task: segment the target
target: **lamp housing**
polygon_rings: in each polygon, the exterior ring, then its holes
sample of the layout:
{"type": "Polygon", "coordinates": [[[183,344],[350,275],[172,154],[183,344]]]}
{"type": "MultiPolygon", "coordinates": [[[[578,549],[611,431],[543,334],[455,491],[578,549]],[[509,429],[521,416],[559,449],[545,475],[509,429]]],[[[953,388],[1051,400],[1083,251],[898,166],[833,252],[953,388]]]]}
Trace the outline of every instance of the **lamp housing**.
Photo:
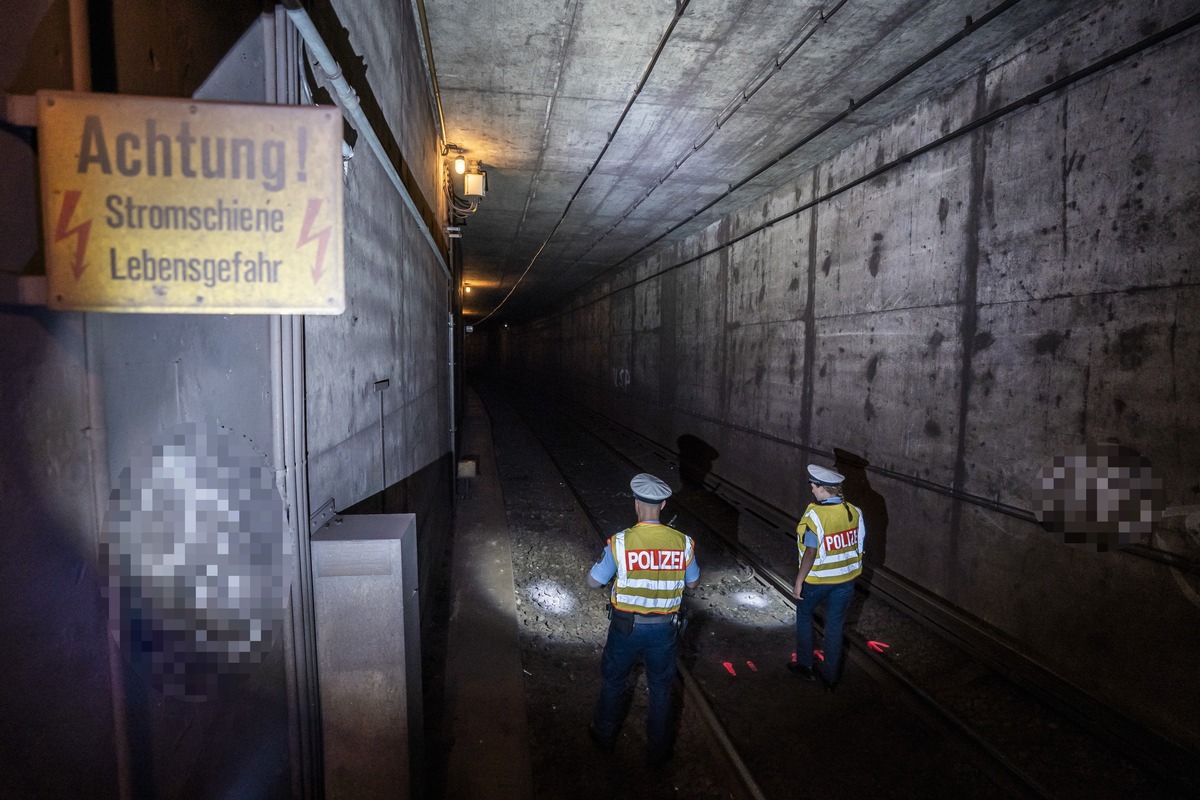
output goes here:
{"type": "Polygon", "coordinates": [[[464,176],[464,196],[482,198],[486,195],[487,189],[487,179],[485,171],[467,172],[464,176]]]}

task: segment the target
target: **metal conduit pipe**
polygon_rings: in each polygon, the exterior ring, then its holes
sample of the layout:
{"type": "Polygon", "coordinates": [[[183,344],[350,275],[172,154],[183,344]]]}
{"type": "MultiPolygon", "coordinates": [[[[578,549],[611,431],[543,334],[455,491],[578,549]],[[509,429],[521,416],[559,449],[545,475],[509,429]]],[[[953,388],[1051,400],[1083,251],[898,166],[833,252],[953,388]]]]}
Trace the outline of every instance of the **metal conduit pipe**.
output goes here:
{"type": "MultiPolygon", "coordinates": [[[[92,313],[82,313],[82,332],[84,347],[84,387],[86,398],[88,423],[87,436],[89,465],[92,476],[93,503],[98,543],[103,529],[109,494],[111,490],[105,417],[105,403],[103,379],[98,373],[100,356],[92,313]]],[[[106,637],[107,655],[118,790],[120,800],[132,800],[132,761],[123,660],[119,652],[119,643],[113,635],[106,637]]],[[[117,630],[120,613],[119,604],[114,596],[107,604],[106,609],[110,631],[117,630]]]]}
{"type": "Polygon", "coordinates": [[[453,282],[453,278],[443,255],[383,146],[381,141],[362,111],[360,103],[354,90],[345,79],[340,68],[299,0],[285,0],[282,4],[289,18],[302,37],[306,47],[324,73],[334,90],[343,114],[368,145],[377,158],[405,204],[438,262],[447,281],[453,282]]]}
{"type": "MultiPolygon", "coordinates": [[[[111,489],[106,431],[106,418],[103,380],[97,371],[101,359],[92,312],[81,313],[81,336],[84,348],[85,395],[88,421],[87,438],[89,466],[92,477],[93,507],[97,545],[100,540],[105,522],[108,496],[111,489]]],[[[118,796],[123,800],[132,798],[132,760],[123,662],[116,639],[110,635],[106,640],[118,796]]],[[[69,41],[71,53],[72,87],[75,92],[90,92],[92,87],[90,36],[87,0],[69,0],[69,41]]],[[[115,602],[110,602],[106,608],[110,629],[115,631],[120,612],[115,602]]]]}
{"type": "MultiPolygon", "coordinates": [[[[270,315],[269,319],[272,438],[272,457],[276,484],[284,498],[296,566],[289,597],[290,628],[284,636],[285,664],[288,685],[289,749],[293,761],[292,788],[295,797],[318,797],[322,771],[319,694],[316,672],[315,624],[309,543],[309,504],[305,474],[307,446],[303,364],[304,357],[303,316],[270,315]]],[[[299,97],[299,43],[294,29],[278,9],[272,18],[264,22],[265,67],[268,102],[295,103],[299,97]]]]}
{"type": "Polygon", "coordinates": [[[88,0],[70,0],[69,7],[72,81],[74,92],[90,92],[92,87],[91,70],[90,31],[88,19],[88,0]]]}
{"type": "Polygon", "coordinates": [[[420,44],[423,61],[426,69],[426,87],[431,96],[436,114],[436,120],[440,139],[443,143],[446,138],[445,125],[439,87],[437,81],[435,66],[433,62],[432,47],[428,32],[428,22],[425,7],[424,0],[411,0],[414,13],[420,37],[420,44]]]}
{"type": "Polygon", "coordinates": [[[323,787],[324,754],[321,733],[323,729],[319,692],[317,661],[317,639],[313,573],[310,542],[310,507],[308,495],[306,421],[304,378],[304,318],[300,316],[282,317],[282,333],[286,352],[283,364],[287,401],[284,411],[289,428],[284,442],[289,488],[297,514],[295,522],[299,540],[303,544],[297,558],[304,590],[301,594],[303,621],[303,662],[308,674],[304,675],[307,705],[300,718],[305,721],[306,751],[312,759],[306,772],[314,787],[323,787]]]}
{"type": "MultiPolygon", "coordinates": [[[[307,758],[307,736],[301,721],[307,702],[303,699],[306,695],[302,668],[297,663],[304,652],[302,641],[304,624],[300,614],[301,606],[299,581],[293,576],[289,596],[290,630],[283,638],[286,652],[285,669],[289,692],[289,751],[293,761],[292,779],[293,793],[301,797],[309,796],[302,788],[306,783],[304,775],[307,758]]],[[[281,316],[272,315],[269,322],[270,377],[272,440],[272,463],[276,486],[283,496],[289,524],[292,530],[288,531],[298,560],[300,556],[301,538],[297,523],[297,515],[290,489],[285,447],[286,425],[284,417],[285,396],[290,392],[285,383],[282,364],[284,353],[281,316]]]]}
{"type": "Polygon", "coordinates": [[[297,436],[303,437],[304,419],[297,407],[297,397],[303,397],[302,376],[296,369],[297,360],[302,361],[302,342],[297,346],[297,328],[292,317],[274,315],[270,321],[271,380],[277,399],[272,405],[273,455],[277,482],[285,499],[295,552],[296,573],[293,577],[290,600],[291,618],[291,637],[285,637],[289,644],[288,675],[294,700],[289,702],[289,715],[296,728],[289,744],[293,753],[299,752],[300,759],[293,772],[293,788],[299,783],[303,797],[315,796],[313,787],[321,784],[320,710],[316,676],[315,623],[308,531],[306,481],[301,479],[302,464],[298,458],[297,436]]]}
{"type": "MultiPolygon", "coordinates": [[[[456,407],[455,344],[456,326],[451,304],[451,310],[447,313],[448,321],[447,337],[448,343],[447,365],[449,382],[448,392],[449,402],[448,412],[449,416],[449,446],[451,454],[451,467],[455,475],[455,487],[454,496],[457,497],[457,444],[456,407]]],[[[447,287],[447,295],[452,293],[454,287],[447,287]]],[[[450,297],[446,300],[451,303],[450,297]]]]}

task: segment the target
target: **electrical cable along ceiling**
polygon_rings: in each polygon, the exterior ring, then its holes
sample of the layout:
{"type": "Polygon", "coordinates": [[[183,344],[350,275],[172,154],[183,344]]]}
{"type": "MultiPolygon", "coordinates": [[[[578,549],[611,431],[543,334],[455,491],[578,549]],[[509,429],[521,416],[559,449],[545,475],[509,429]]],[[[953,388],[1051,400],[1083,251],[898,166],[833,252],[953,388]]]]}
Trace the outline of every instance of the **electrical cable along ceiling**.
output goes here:
{"type": "MultiPolygon", "coordinates": [[[[885,123],[928,94],[950,89],[995,56],[1080,2],[1076,0],[825,0],[567,0],[558,4],[540,0],[423,0],[447,139],[486,174],[487,194],[460,223],[465,282],[473,288],[464,303],[464,320],[471,325],[527,320],[551,313],[591,280],[655,253],[802,174],[885,123]]],[[[462,177],[450,172],[454,193],[463,196],[462,177]]]]}

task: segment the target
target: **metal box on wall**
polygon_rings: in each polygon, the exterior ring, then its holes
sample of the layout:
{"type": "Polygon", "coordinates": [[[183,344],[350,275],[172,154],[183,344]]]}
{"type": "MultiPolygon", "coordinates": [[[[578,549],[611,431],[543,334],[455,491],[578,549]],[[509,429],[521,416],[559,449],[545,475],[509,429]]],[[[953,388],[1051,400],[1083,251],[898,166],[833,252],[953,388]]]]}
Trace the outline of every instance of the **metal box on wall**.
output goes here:
{"type": "Polygon", "coordinates": [[[419,797],[422,726],[420,628],[415,514],[336,516],[312,535],[312,567],[317,635],[317,654],[324,751],[325,793],[327,800],[419,797]]]}

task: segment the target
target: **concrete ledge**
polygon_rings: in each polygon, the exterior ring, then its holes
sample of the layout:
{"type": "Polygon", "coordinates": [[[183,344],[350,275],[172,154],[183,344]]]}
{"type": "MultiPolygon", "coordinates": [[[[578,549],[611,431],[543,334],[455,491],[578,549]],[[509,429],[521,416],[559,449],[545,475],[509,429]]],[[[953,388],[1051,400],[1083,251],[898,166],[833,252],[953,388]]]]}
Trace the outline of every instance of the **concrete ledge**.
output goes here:
{"type": "Polygon", "coordinates": [[[532,769],[509,536],[503,498],[495,465],[490,426],[477,395],[469,391],[464,429],[464,449],[477,454],[478,477],[466,478],[475,490],[457,505],[451,582],[453,598],[449,625],[446,684],[446,728],[453,738],[447,760],[446,799],[524,800],[532,795],[532,769]]]}

